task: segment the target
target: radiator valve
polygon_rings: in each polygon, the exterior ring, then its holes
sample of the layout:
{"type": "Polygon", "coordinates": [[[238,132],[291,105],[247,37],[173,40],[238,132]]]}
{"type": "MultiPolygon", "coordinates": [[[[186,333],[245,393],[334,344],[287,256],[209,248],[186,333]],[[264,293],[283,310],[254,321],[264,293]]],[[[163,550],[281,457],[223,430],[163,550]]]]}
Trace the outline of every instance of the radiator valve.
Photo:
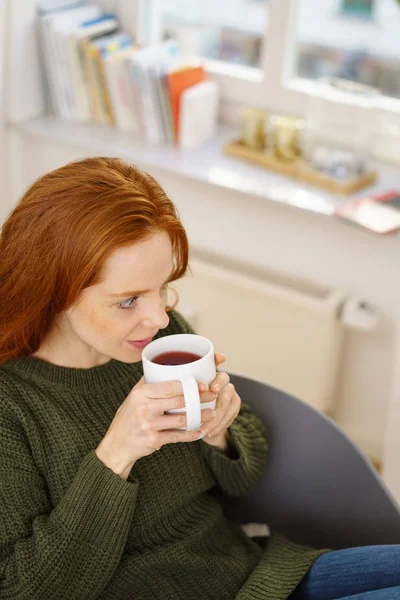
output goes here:
{"type": "Polygon", "coordinates": [[[348,298],[343,304],[341,312],[341,321],[345,327],[362,332],[370,332],[376,329],[378,325],[378,312],[377,308],[373,306],[365,300],[358,298],[348,298]]]}

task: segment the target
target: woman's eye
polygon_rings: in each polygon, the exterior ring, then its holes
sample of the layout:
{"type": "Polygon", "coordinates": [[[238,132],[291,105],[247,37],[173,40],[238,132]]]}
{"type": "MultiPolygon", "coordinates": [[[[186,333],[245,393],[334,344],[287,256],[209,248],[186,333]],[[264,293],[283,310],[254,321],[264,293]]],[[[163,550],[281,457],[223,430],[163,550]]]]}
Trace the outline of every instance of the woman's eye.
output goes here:
{"type": "Polygon", "coordinates": [[[122,310],[127,310],[133,308],[133,306],[137,297],[132,297],[118,304],[118,308],[122,310]]]}

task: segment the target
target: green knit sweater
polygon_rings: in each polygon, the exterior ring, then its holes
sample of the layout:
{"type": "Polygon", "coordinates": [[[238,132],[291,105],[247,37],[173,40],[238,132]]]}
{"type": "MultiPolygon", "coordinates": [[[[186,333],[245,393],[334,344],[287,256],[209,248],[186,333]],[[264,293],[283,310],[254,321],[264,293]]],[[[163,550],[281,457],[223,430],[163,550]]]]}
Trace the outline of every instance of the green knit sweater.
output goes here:
{"type": "MultiPolygon", "coordinates": [[[[96,458],[95,449],[105,434],[118,408],[142,374],[141,363],[127,364],[114,360],[92,369],[78,369],[55,366],[33,357],[12,360],[0,367],[0,599],[27,600],[226,600],[284,600],[304,576],[320,552],[300,547],[273,534],[264,551],[237,526],[225,518],[214,492],[217,486],[230,496],[244,495],[262,472],[265,463],[266,445],[262,425],[245,404],[230,430],[237,454],[235,460],[201,441],[168,445],[159,451],[137,461],[125,482],[96,458]]],[[[178,313],[171,313],[171,324],[158,335],[192,331],[178,313]]]]}

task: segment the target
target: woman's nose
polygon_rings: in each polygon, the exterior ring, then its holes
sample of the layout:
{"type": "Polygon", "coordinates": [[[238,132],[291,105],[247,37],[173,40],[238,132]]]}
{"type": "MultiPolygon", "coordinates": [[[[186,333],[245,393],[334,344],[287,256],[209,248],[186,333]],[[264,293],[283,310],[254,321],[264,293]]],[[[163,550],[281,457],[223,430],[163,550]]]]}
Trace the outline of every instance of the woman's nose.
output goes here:
{"type": "Polygon", "coordinates": [[[167,312],[166,314],[165,305],[160,302],[156,305],[152,304],[152,305],[149,304],[146,308],[146,313],[143,319],[143,324],[147,326],[145,327],[161,329],[168,327],[169,319],[167,312]]]}

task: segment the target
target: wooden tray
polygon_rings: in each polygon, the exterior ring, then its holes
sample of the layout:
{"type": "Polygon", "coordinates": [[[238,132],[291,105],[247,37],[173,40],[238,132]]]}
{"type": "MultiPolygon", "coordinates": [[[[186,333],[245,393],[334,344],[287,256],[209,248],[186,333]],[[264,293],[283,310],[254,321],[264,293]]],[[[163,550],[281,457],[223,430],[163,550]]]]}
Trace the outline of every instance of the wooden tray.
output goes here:
{"type": "Polygon", "coordinates": [[[299,158],[292,162],[285,162],[278,159],[273,155],[271,151],[259,151],[244,145],[240,139],[225,144],[223,149],[226,154],[255,163],[279,173],[316,186],[332,192],[348,195],[358,191],[374,183],[377,179],[377,173],[373,171],[368,172],[359,178],[342,182],[333,179],[310,168],[303,159],[299,158]]]}

